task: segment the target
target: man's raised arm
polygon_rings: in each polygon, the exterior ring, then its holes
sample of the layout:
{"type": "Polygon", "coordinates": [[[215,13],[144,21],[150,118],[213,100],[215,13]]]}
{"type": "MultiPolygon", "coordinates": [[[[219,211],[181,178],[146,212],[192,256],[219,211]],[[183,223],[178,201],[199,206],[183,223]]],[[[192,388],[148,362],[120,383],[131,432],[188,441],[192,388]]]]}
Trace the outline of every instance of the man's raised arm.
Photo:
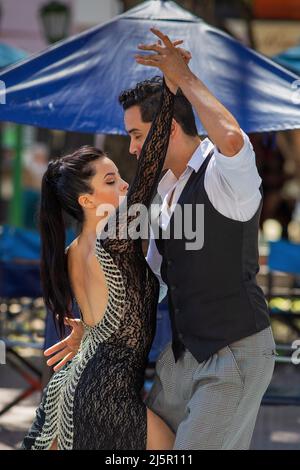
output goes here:
{"type": "Polygon", "coordinates": [[[244,140],[239,124],[233,116],[209,90],[199,78],[193,74],[189,67],[184,61],[168,37],[154,27],[150,30],[162,41],[163,45],[139,45],[139,49],[146,51],[153,51],[157,53],[146,56],[136,55],[137,62],[141,64],[159,68],[170,81],[181,89],[182,92],[194,107],[201,121],[207,132],[210,139],[222,154],[229,157],[236,155],[243,148],[244,140]]]}

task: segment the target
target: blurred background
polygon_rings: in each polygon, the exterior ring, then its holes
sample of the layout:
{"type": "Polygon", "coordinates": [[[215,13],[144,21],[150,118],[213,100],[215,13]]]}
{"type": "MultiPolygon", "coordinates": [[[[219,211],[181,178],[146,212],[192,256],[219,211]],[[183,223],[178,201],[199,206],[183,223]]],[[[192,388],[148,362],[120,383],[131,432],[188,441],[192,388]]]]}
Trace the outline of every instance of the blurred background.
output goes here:
{"type": "MultiPolygon", "coordinates": [[[[0,346],[0,449],[17,449],[33,418],[35,408],[39,402],[41,389],[51,375],[42,356],[43,348],[56,340],[50,334],[49,319],[41,298],[39,282],[39,238],[37,230],[37,213],[39,205],[41,179],[50,158],[66,154],[85,144],[91,144],[104,149],[116,163],[122,176],[130,183],[136,168],[136,160],[128,154],[129,141],[127,136],[96,135],[33,127],[0,121],[0,337],[6,346],[5,359],[0,346]]],[[[300,343],[300,130],[249,134],[256,154],[258,169],[263,180],[264,202],[261,220],[259,246],[261,267],[258,280],[267,295],[278,352],[274,377],[261,408],[252,444],[252,449],[300,449],[300,367],[292,357],[300,343]]],[[[106,22],[117,15],[141,3],[135,0],[67,0],[56,2],[41,0],[0,0],[0,68],[4,69],[60,40],[106,22]]],[[[177,4],[230,35],[239,41],[277,62],[300,76],[300,1],[293,0],[177,0],[177,4]]],[[[145,380],[145,395],[150,386],[156,357],[169,339],[167,306],[164,301],[158,308],[158,331],[145,380]]],[[[75,238],[78,228],[74,222],[67,218],[66,225],[69,240],[75,238]]]]}

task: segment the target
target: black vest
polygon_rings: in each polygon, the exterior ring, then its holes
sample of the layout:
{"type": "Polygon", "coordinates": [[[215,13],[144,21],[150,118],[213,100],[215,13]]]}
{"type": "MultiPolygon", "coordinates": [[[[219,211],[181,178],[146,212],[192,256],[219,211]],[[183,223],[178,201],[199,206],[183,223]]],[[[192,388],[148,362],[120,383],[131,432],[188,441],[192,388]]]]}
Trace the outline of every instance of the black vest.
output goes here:
{"type": "Polygon", "coordinates": [[[197,172],[193,171],[181,194],[169,224],[170,238],[165,240],[163,230],[156,227],[159,233],[156,243],[158,250],[162,256],[161,275],[168,288],[168,298],[173,340],[172,346],[176,362],[186,347],[199,362],[206,360],[217,351],[233,342],[258,332],[270,325],[267,304],[263,293],[255,280],[259,269],[258,260],[258,230],[262,201],[253,217],[249,221],[243,222],[231,219],[221,214],[214,208],[207,195],[204,185],[204,179],[207,166],[212,156],[213,150],[197,172]],[[202,204],[204,208],[204,242],[202,248],[195,250],[186,249],[191,240],[186,238],[182,220],[182,237],[176,239],[175,224],[178,229],[178,220],[175,216],[177,210],[184,212],[183,205],[189,204],[192,209],[192,221],[194,229],[197,221],[195,205],[202,204]]]}

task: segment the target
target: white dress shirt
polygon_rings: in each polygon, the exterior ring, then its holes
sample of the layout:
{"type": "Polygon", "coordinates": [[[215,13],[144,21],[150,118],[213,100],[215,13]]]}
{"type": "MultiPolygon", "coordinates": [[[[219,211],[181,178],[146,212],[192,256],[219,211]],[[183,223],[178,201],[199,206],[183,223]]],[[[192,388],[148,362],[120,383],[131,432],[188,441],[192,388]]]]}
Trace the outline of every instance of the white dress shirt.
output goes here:
{"type": "MultiPolygon", "coordinates": [[[[261,184],[261,179],[257,170],[254,150],[248,136],[241,129],[244,140],[244,144],[241,150],[232,157],[225,156],[219,152],[212,142],[207,137],[202,141],[190,159],[185,170],[178,179],[169,169],[159,183],[157,191],[162,200],[161,213],[161,227],[165,230],[184,187],[193,171],[197,172],[212,148],[214,152],[206,170],[204,182],[204,186],[209,199],[215,209],[223,215],[234,220],[245,221],[250,220],[257,210],[261,199],[259,188],[261,184]],[[168,203],[173,192],[171,208],[168,203]]],[[[157,249],[152,230],[146,259],[150,267],[157,277],[160,283],[160,301],[164,298],[167,292],[167,285],[162,281],[160,273],[162,258],[157,249]]]]}

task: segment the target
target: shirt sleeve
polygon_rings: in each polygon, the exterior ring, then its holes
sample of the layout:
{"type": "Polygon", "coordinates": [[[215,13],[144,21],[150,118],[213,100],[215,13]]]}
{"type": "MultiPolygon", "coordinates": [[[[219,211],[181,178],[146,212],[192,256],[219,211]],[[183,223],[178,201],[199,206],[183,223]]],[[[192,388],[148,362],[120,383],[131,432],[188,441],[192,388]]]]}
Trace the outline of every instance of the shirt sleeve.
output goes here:
{"type": "Polygon", "coordinates": [[[146,260],[151,269],[156,276],[158,280],[160,285],[159,302],[161,302],[167,294],[168,288],[164,281],[162,280],[161,273],[161,269],[162,257],[159,252],[156,245],[151,227],[150,228],[151,237],[150,240],[146,260]]]}
{"type": "Polygon", "coordinates": [[[241,129],[244,140],[243,148],[235,155],[231,157],[223,155],[216,147],[214,153],[216,170],[223,181],[224,190],[228,196],[232,198],[236,202],[244,203],[252,199],[258,197],[259,189],[262,181],[260,177],[257,169],[254,150],[249,138],[245,132],[241,129]]]}

